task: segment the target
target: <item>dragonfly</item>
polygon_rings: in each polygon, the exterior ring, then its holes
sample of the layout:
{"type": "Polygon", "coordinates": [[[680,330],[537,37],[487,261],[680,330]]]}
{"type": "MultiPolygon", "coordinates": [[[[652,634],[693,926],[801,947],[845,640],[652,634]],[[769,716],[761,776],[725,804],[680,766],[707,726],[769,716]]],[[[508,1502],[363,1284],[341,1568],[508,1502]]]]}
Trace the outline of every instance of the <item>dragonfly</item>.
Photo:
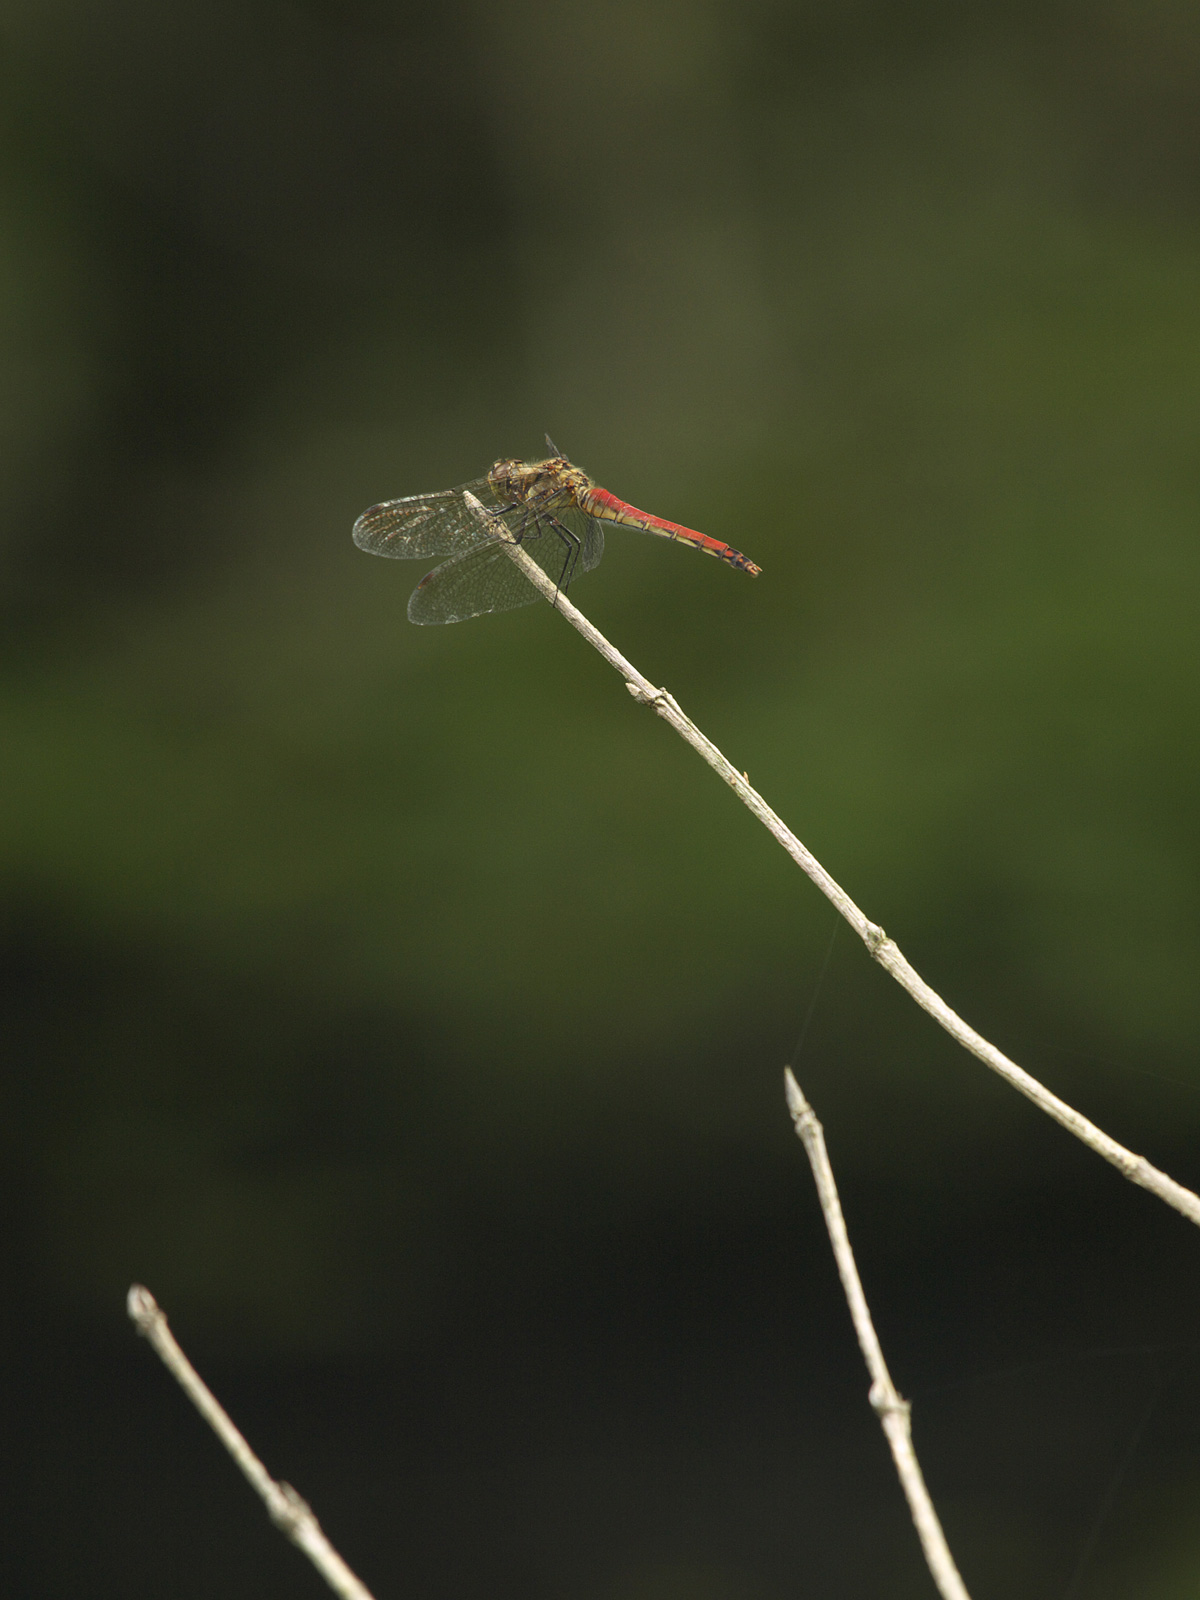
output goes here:
{"type": "Polygon", "coordinates": [[[598,566],[604,551],[604,524],[616,524],[687,544],[754,576],[762,570],[739,551],[715,538],[639,510],[602,488],[557,449],[547,435],[548,459],[533,462],[499,459],[484,478],[456,488],[381,502],[363,513],[352,528],[355,545],[372,554],[401,559],[446,558],[422,579],[409,600],[408,617],[415,624],[446,624],[534,603],[540,595],[505,552],[504,545],[515,540],[563,591],[575,577],[598,566]],[[495,519],[481,518],[463,498],[469,491],[495,519]]]}

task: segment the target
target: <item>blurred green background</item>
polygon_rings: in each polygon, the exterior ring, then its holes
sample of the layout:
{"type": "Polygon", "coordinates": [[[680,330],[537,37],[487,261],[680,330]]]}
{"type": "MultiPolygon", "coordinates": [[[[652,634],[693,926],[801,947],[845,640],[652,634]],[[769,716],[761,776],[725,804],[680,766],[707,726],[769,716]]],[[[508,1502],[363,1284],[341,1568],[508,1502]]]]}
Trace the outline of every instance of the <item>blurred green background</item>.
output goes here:
{"type": "Polygon", "coordinates": [[[863,1271],[949,1534],[975,1598],[1191,1600],[1200,1588],[1200,1240],[957,1052],[842,932],[827,904],[701,765],[544,606],[442,630],[409,627],[403,607],[422,570],[355,552],[348,528],[368,503],[477,478],[498,455],[537,456],[544,431],[613,492],[745,549],[760,580],[621,531],[573,597],[652,680],[666,684],[953,1006],[1051,1086],[1188,1184],[1198,1183],[1200,581],[1200,11],[1177,0],[810,0],[387,3],[383,0],[3,0],[0,4],[0,521],[3,579],[4,1316],[14,1597],[320,1594],[123,1322],[125,1286],[144,1280],[275,1471],[296,1483],[375,1593],[467,1600],[773,1600],[931,1594],[873,1419],[779,1076],[815,995],[799,1076],[826,1125],[863,1271]]]}

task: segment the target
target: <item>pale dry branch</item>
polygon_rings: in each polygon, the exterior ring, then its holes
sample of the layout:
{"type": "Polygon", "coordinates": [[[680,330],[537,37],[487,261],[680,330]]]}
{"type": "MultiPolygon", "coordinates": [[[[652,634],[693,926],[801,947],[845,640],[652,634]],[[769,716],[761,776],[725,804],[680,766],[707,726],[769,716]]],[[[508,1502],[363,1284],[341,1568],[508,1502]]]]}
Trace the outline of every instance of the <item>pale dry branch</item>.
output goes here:
{"type": "Polygon", "coordinates": [[[652,707],[713,768],[831,902],[864,942],[869,953],[956,1041],[1135,1184],[1145,1188],[1195,1224],[1200,1225],[1200,1197],[1124,1147],[1003,1054],[960,1018],[914,970],[892,939],[863,912],[741,774],[683,712],[670,693],[654,686],[599,633],[471,493],[464,496],[471,509],[506,546],[508,554],[529,580],[624,679],[635,700],[652,707]]]}
{"type": "Polygon", "coordinates": [[[289,1484],[272,1479],[249,1445],[192,1366],[168,1328],[167,1319],[148,1290],[135,1284],[127,1295],[127,1312],[140,1333],[145,1337],[201,1415],[206,1420],[265,1505],[271,1519],[284,1535],[305,1553],[334,1593],[344,1600],[373,1600],[369,1591],[353,1573],[327,1539],[310,1507],[289,1484]]]}
{"type": "Polygon", "coordinates": [[[837,1266],[855,1330],[871,1380],[869,1398],[884,1431],[929,1570],[943,1600],[971,1600],[955,1564],[927,1489],[912,1441],[910,1404],[897,1393],[888,1370],[858,1273],[820,1123],[789,1069],[785,1069],[785,1087],[790,1113],[809,1160],[837,1266]]]}

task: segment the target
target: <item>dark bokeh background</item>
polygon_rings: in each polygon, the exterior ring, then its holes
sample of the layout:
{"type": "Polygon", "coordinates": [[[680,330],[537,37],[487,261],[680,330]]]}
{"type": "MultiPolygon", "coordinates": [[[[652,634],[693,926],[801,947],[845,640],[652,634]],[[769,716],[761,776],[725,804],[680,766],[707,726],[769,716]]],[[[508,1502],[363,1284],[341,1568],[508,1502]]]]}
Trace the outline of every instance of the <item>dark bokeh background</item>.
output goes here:
{"type": "MultiPolygon", "coordinates": [[[[670,687],[952,1004],[1056,1089],[1191,1185],[1200,1181],[1197,597],[1200,577],[1200,18],[1181,0],[810,0],[390,3],[380,0],[4,0],[0,8],[0,510],[3,582],[4,1344],[13,1596],[280,1597],[320,1592],[123,1321],[124,1288],[144,1280],[276,1472],[296,1482],[381,1600],[773,1600],[930,1594],[875,1425],[779,1080],[827,953],[834,914],[728,795],[545,607],[428,632],[403,620],[416,569],[358,555],[348,526],[369,502],[477,477],[497,455],[536,455],[545,430],[610,489],[744,548],[765,570],[757,582],[661,542],[621,534],[575,597],[647,674],[670,687]]],[[[1200,1240],[957,1052],[843,933],[835,942],[799,1070],[826,1125],[868,1286],[950,1535],[975,1598],[1191,1600],[1200,1585],[1200,1240]]]]}

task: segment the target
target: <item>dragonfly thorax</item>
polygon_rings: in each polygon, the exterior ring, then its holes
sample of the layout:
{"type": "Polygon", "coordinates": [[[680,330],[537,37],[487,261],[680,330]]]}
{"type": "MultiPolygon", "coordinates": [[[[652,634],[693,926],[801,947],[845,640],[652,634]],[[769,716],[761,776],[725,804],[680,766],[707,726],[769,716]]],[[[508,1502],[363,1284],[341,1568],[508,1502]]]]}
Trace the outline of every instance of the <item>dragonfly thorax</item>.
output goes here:
{"type": "Polygon", "coordinates": [[[497,497],[508,503],[527,505],[539,511],[559,509],[577,505],[580,499],[593,485],[588,475],[561,456],[530,463],[512,459],[503,459],[496,462],[488,473],[488,481],[497,497]]]}

